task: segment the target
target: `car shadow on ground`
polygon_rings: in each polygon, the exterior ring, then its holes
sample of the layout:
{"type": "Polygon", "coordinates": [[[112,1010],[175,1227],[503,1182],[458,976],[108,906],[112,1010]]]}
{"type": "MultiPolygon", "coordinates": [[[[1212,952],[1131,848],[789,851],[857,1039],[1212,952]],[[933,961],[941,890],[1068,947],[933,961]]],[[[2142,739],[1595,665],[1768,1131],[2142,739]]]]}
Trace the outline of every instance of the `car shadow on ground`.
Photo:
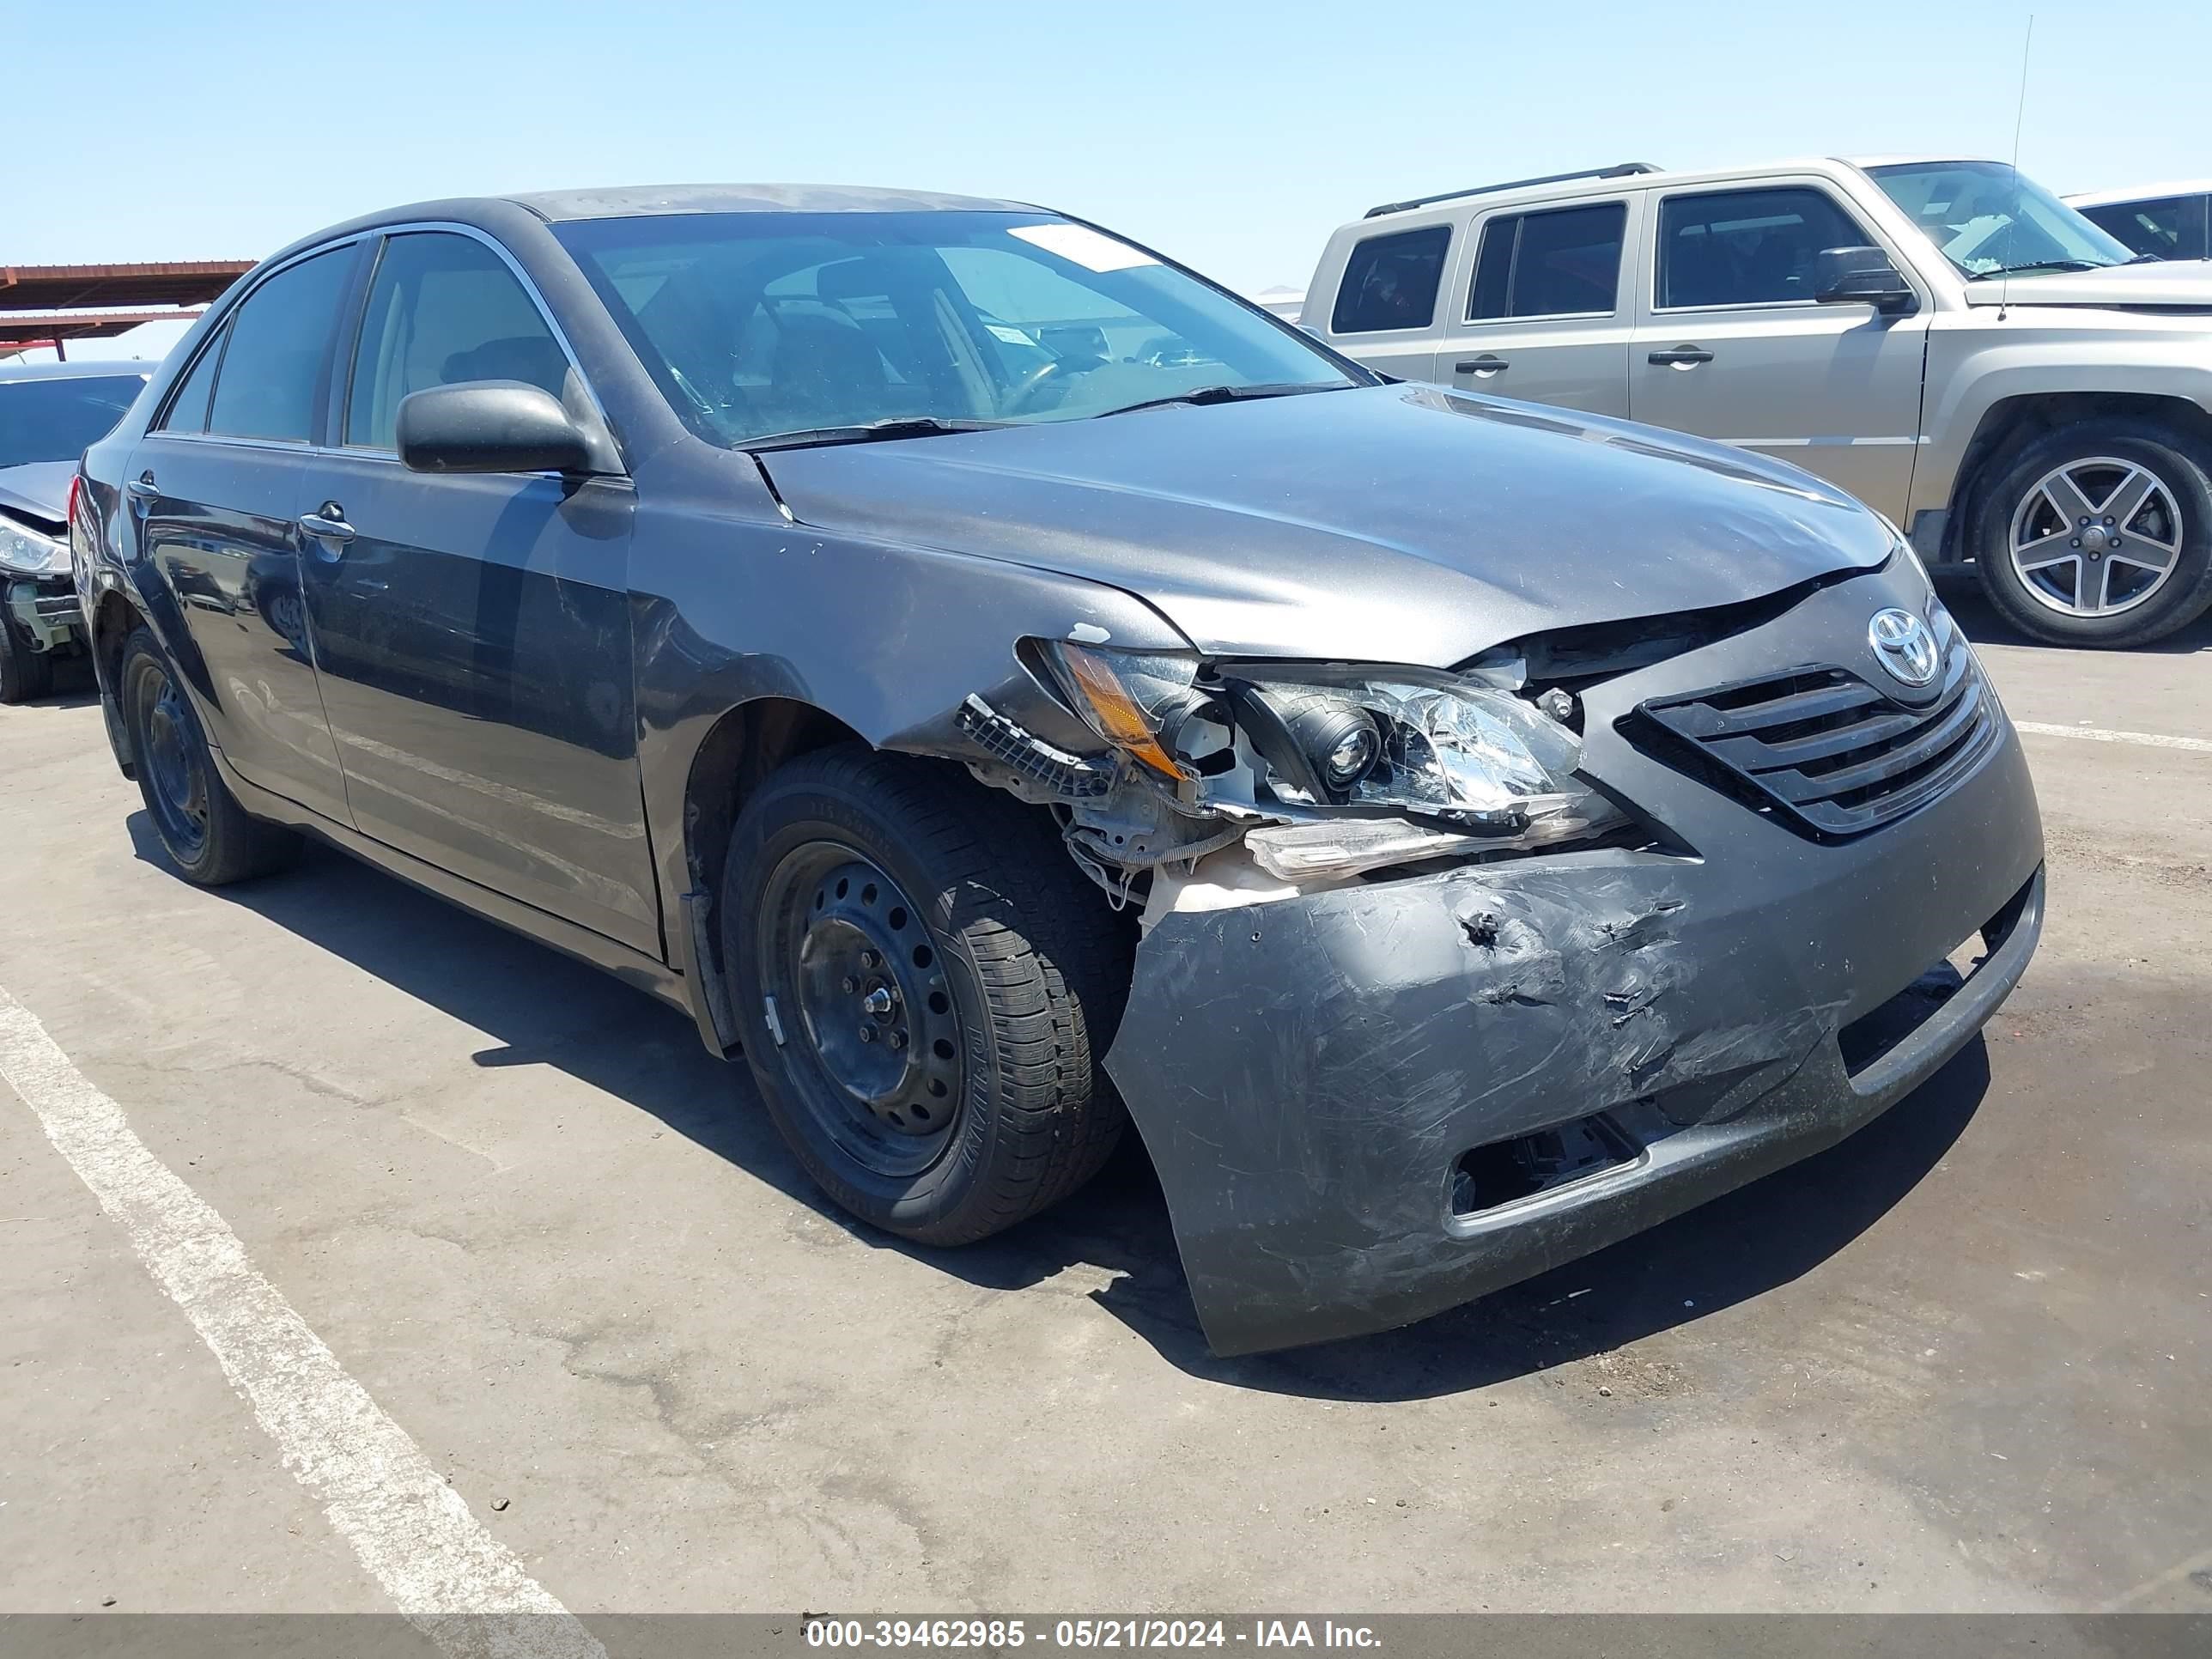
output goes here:
{"type": "MultiPolygon", "coordinates": [[[[2058,645],[2028,635],[2010,624],[1990,604],[1972,568],[1947,568],[1933,577],[1940,596],[1972,641],[1978,645],[2024,646],[2040,648],[2094,652],[2095,648],[2058,645]]],[[[2189,655],[2212,649],[2212,611],[2194,623],[2164,639],[2113,654],[2189,655]]]]}
{"type": "MultiPolygon", "coordinates": [[[[480,1066],[550,1066],[628,1103],[879,1249],[895,1250],[975,1286],[1014,1293],[1077,1267],[1110,1276],[1093,1299],[1182,1371],[1234,1386],[1349,1401],[1407,1400],[1463,1392],[1597,1355],[1772,1291],[1817,1267],[1864,1232],[1933,1168],[1972,1119],[1989,1085],[1987,1060],[1978,1039],[1912,1097],[1841,1146],[1599,1254],[1408,1329],[1273,1355],[1220,1360],[1206,1348],[1184,1282],[1162,1192],[1133,1135],[1091,1185],[1044,1216],[964,1250],[923,1250],[855,1223],[819,1195],[780,1140],[744,1069],[712,1059],[684,1016],[601,974],[330,850],[314,846],[295,872],[222,890],[220,895],[496,1040],[471,1057],[480,1066]]],[[[128,823],[141,859],[168,868],[143,811],[128,823]]]]}

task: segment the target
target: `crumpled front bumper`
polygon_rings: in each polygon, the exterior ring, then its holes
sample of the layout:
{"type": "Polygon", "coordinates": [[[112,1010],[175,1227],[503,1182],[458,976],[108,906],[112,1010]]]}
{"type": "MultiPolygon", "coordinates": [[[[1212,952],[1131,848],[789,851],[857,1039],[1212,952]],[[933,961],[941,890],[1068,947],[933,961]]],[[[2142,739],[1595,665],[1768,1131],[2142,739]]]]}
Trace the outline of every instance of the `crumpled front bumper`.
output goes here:
{"type": "Polygon", "coordinates": [[[1883,830],[1844,844],[1818,844],[1624,748],[1594,716],[1592,750],[1633,799],[1662,807],[1701,857],[1611,850],[1533,858],[1156,920],[1139,946],[1130,1001],[1107,1062],[1159,1171],[1199,1317],[1215,1351],[1226,1356],[1357,1334],[1407,1323],[1583,1255],[1833,1144],[1911,1092],[1971,1039],[2021,977],[2039,939],[2043,894],[2041,825],[2024,757],[2010,728],[1973,773],[1941,799],[1883,830]],[[1614,1110],[1639,1127],[1634,1153],[1597,1175],[1467,1213],[1455,1210],[1455,1170],[1465,1153],[1614,1110]],[[1947,1000],[1924,979],[1979,932],[1987,954],[1947,1000]]]}
{"type": "Polygon", "coordinates": [[[15,576],[0,572],[0,614],[10,619],[21,634],[41,650],[56,651],[82,641],[87,635],[74,592],[65,578],[15,576]]]}

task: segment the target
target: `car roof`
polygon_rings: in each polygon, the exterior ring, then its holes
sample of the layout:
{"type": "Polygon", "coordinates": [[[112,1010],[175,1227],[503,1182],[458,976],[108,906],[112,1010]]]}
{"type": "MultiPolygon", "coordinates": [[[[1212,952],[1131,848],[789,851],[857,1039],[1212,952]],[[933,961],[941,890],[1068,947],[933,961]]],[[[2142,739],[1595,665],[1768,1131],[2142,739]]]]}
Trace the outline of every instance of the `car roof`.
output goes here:
{"type": "Polygon", "coordinates": [[[1832,173],[1839,167],[1860,171],[1902,163],[1936,164],[1984,161],[1986,158],[1952,155],[1882,155],[1863,156],[1797,156],[1725,167],[1692,169],[1659,169],[1632,173],[1605,170],[1445,192],[1386,210],[1378,210],[1343,228],[1347,230],[1411,214],[1497,203],[1541,202],[1594,194],[1613,195],[1623,191],[1731,183],[1803,173],[1832,173]]]}
{"type": "Polygon", "coordinates": [[[2195,194],[2212,194],[2212,178],[2169,181],[2122,188],[2068,194],[2061,198],[2069,205],[2087,206],[2148,201],[2195,194]]]}
{"type": "Polygon", "coordinates": [[[314,230],[269,255],[258,270],[349,236],[370,234],[391,226],[452,222],[506,236],[532,222],[541,225],[600,218],[729,213],[816,213],[966,211],[1048,212],[1052,210],[1018,202],[886,188],[795,184],[687,184],[601,187],[425,200],[385,208],[314,230]]]}
{"type": "Polygon", "coordinates": [[[79,378],[110,378],[135,377],[143,380],[149,377],[157,365],[133,360],[118,361],[81,360],[66,362],[0,362],[0,383],[79,378]]]}
{"type": "Polygon", "coordinates": [[[550,222],[607,217],[697,213],[798,212],[805,213],[988,210],[1028,210],[1024,203],[882,187],[757,183],[670,185],[600,187],[526,193],[503,198],[550,222]]]}

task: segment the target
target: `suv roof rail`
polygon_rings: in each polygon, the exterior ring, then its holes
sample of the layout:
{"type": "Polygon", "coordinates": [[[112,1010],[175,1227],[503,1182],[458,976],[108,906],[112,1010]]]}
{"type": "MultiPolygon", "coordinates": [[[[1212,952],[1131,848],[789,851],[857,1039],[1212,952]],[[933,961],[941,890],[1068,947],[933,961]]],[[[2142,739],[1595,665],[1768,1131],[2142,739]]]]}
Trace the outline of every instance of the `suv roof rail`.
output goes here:
{"type": "Polygon", "coordinates": [[[1495,183],[1382,204],[1369,210],[1364,217],[1371,218],[1462,198],[1526,187],[1586,179],[1607,179],[1657,173],[1663,170],[1655,164],[1639,161],[1626,161],[1607,166],[1495,183]]]}

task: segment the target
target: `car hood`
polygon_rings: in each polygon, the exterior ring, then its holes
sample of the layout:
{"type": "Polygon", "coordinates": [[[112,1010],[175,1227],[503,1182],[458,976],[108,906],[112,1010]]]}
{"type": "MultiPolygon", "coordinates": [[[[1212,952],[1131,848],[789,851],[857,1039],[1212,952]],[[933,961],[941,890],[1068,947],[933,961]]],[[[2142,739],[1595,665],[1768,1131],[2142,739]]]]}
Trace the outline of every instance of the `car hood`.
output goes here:
{"type": "Polygon", "coordinates": [[[1891,534],[1878,517],[1807,473],[1730,448],[1621,422],[1428,387],[1395,385],[1209,406],[1174,405],[1103,418],[873,444],[764,452],[759,459],[796,520],[827,530],[1006,560],[1113,585],[1148,601],[1200,650],[1224,654],[1318,656],[1447,667],[1500,641],[1551,629],[1711,607],[1762,596],[1840,568],[1880,565],[1891,553],[1891,534]]]}
{"type": "Polygon", "coordinates": [[[2212,312],[2212,264],[2203,261],[2164,261],[2114,266],[2089,271],[2054,271],[1978,280],[1964,286],[1969,305],[2054,306],[2173,309],[2212,312]]]}
{"type": "Polygon", "coordinates": [[[33,462],[0,469],[0,509],[58,523],[65,519],[69,483],[77,466],[74,461],[33,462]]]}

